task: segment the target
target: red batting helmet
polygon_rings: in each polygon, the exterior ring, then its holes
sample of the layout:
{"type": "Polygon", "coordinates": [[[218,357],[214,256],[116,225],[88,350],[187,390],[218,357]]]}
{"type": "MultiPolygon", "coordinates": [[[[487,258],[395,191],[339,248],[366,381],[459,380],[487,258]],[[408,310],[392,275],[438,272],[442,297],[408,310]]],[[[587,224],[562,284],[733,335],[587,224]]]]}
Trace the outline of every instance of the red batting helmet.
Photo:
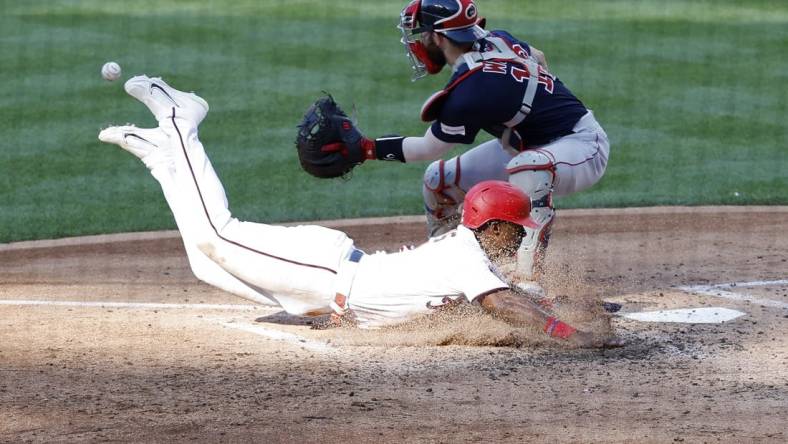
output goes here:
{"type": "Polygon", "coordinates": [[[469,190],[464,199],[462,223],[466,228],[476,229],[488,222],[495,220],[506,221],[529,228],[535,229],[540,227],[530,217],[531,206],[530,199],[524,192],[509,182],[493,180],[479,182],[469,190]]]}

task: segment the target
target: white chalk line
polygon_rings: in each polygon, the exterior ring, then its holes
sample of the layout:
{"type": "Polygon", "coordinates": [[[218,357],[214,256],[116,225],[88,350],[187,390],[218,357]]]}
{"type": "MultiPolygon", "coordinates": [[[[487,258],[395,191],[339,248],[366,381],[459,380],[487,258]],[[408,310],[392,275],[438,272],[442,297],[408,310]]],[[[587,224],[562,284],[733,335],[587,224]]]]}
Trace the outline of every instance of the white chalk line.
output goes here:
{"type": "Polygon", "coordinates": [[[773,280],[771,281],[764,281],[740,282],[711,285],[706,285],[684,286],[678,287],[679,290],[690,293],[703,295],[717,297],[738,301],[746,301],[751,303],[769,307],[788,309],[788,303],[769,299],[759,298],[746,293],[725,290],[734,288],[747,287],[753,287],[777,285],[784,285],[788,284],[788,280],[773,280]]]}
{"type": "MultiPolygon", "coordinates": [[[[0,300],[0,305],[11,306],[45,306],[91,308],[142,309],[183,309],[208,310],[257,311],[280,311],[280,308],[260,305],[240,304],[194,304],[125,302],[77,301],[35,300],[0,300]]],[[[330,351],[332,347],[327,343],[309,340],[298,335],[267,328],[257,325],[251,325],[212,318],[208,318],[212,323],[274,339],[295,345],[311,351],[322,352],[330,351]]]]}
{"type": "Polygon", "coordinates": [[[768,286],[775,285],[788,285],[788,280],[773,280],[769,281],[756,281],[740,283],[736,282],[731,283],[719,284],[715,285],[715,287],[722,288],[748,287],[768,286]]]}
{"type": "Polygon", "coordinates": [[[69,307],[92,308],[116,308],[139,309],[184,309],[207,310],[231,310],[238,311],[275,310],[279,311],[279,308],[261,305],[239,304],[191,304],[127,302],[77,301],[37,300],[0,300],[0,305],[13,306],[52,306],[69,307]]]}
{"type": "Polygon", "coordinates": [[[319,341],[310,340],[295,334],[273,329],[266,328],[260,325],[256,325],[234,322],[228,322],[214,319],[213,321],[223,326],[262,336],[279,341],[285,342],[311,351],[324,353],[335,350],[330,344],[319,341]]]}

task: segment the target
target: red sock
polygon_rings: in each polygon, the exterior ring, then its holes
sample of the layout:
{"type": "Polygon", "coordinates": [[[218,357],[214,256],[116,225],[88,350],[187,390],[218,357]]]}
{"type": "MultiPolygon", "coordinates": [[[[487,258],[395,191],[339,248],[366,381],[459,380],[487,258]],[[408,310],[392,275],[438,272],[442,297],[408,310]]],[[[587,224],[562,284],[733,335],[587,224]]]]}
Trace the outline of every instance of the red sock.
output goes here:
{"type": "Polygon", "coordinates": [[[576,329],[554,317],[549,317],[544,327],[544,331],[548,336],[557,338],[566,339],[576,332],[576,329]]]}

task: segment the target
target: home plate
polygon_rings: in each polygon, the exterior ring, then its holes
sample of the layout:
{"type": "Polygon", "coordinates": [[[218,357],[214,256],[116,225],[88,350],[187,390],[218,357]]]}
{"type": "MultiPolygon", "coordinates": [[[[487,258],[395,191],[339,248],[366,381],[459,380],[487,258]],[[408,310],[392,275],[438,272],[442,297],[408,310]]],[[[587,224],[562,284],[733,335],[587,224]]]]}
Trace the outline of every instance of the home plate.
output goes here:
{"type": "Polygon", "coordinates": [[[722,323],[733,320],[746,314],[746,313],[731,309],[719,307],[704,307],[700,308],[689,308],[629,313],[620,313],[618,316],[638,321],[647,322],[682,323],[722,323]]]}

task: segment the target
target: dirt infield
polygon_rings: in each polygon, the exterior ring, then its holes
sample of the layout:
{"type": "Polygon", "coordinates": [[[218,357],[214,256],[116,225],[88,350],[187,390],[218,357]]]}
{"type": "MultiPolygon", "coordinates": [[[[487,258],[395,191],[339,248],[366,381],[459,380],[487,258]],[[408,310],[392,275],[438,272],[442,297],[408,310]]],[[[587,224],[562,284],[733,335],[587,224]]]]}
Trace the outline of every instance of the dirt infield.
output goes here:
{"type": "MultiPolygon", "coordinates": [[[[191,275],[177,233],[150,233],[0,245],[0,442],[40,441],[379,442],[786,442],[788,413],[788,207],[721,208],[717,207],[560,211],[549,255],[551,275],[547,290],[568,299],[592,295],[623,303],[626,312],[680,308],[727,307],[746,315],[722,324],[652,323],[613,318],[614,329],[629,345],[615,350],[567,350],[548,342],[523,347],[448,345],[461,343],[506,344],[507,326],[473,313],[466,325],[419,326],[383,332],[314,331],[290,318],[201,284],[191,275]]],[[[404,243],[419,243],[425,233],[421,217],[328,223],[347,231],[364,250],[393,249],[404,243]]]]}

